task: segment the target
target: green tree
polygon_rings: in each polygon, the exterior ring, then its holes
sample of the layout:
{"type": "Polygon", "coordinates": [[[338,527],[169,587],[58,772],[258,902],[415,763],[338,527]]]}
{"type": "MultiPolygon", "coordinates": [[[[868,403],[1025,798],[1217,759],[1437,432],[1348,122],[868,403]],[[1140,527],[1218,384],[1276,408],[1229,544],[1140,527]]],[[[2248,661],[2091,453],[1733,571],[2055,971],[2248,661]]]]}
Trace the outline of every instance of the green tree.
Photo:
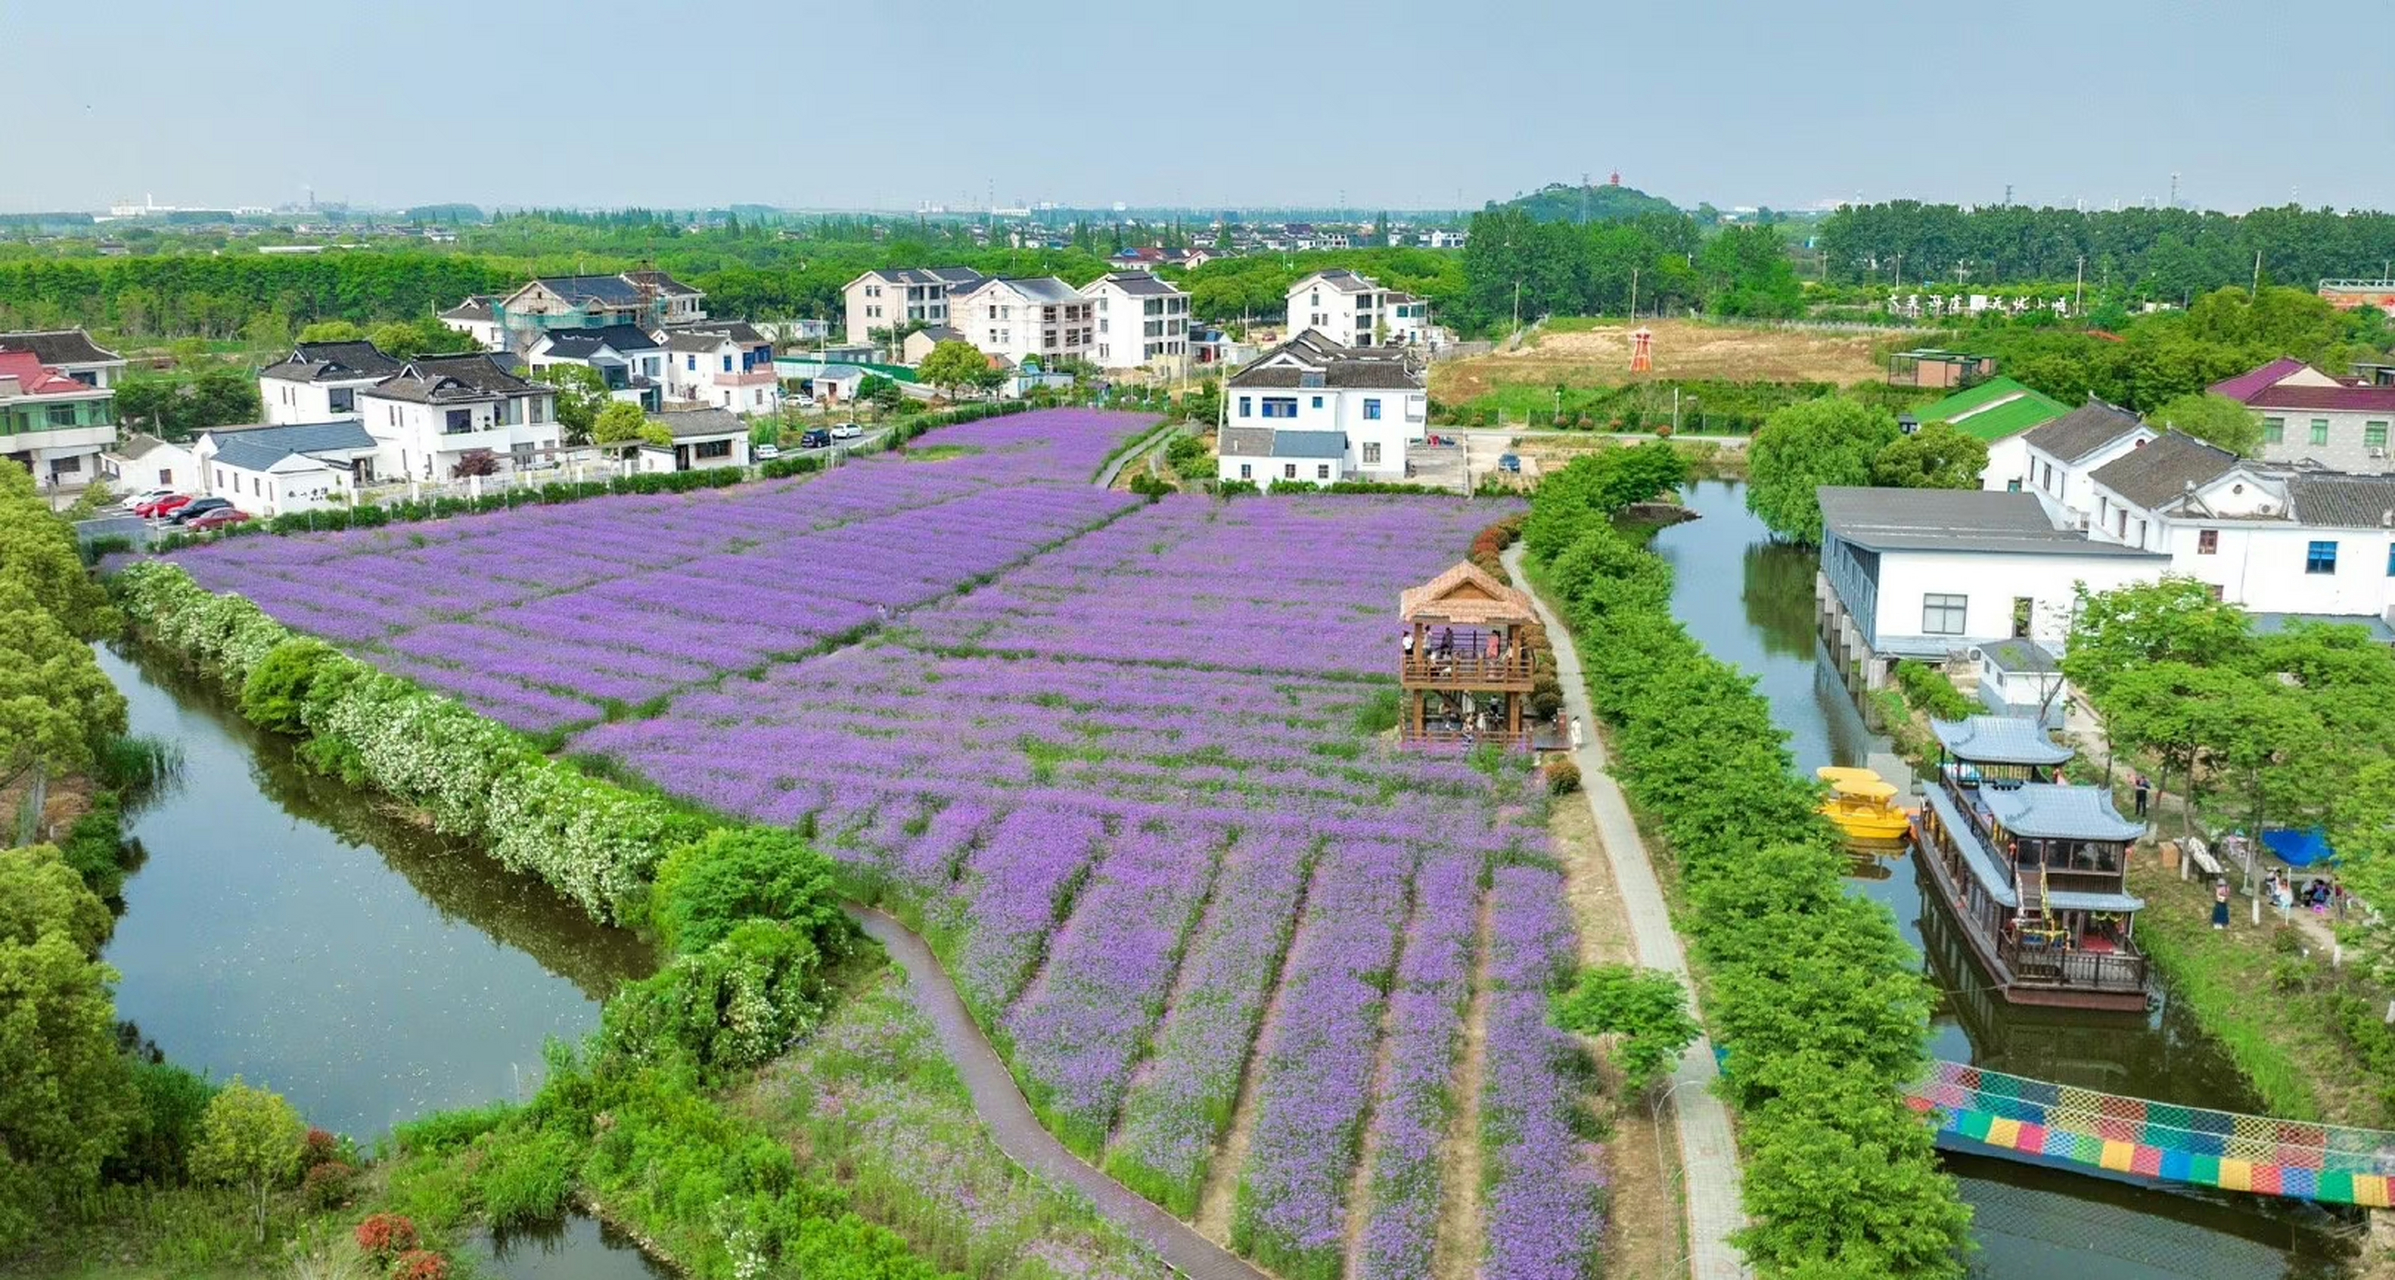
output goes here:
{"type": "Polygon", "coordinates": [[[560,363],[548,366],[538,373],[537,379],[556,388],[555,413],[566,443],[577,445],[594,443],[593,430],[598,417],[613,402],[603,374],[585,365],[560,363]]]}
{"type": "Polygon", "coordinates": [[[96,1187],[103,1161],[115,1151],[138,1104],[115,1035],[115,1015],[108,991],[116,973],[96,960],[94,951],[109,929],[108,911],[50,846],[0,851],[0,967],[0,1111],[0,1254],[26,1241],[53,1207],[96,1187]]]}
{"type": "Polygon", "coordinates": [[[2206,584],[2187,577],[2165,577],[2158,581],[2094,593],[2078,588],[2063,666],[2064,674],[2101,705],[2106,690],[2119,676],[2146,663],[2175,662],[2193,666],[2228,666],[2244,661],[2253,650],[2249,616],[2243,610],[2216,598],[2206,584]]]}
{"type": "Polygon", "coordinates": [[[640,406],[632,403],[617,401],[610,403],[598,412],[591,427],[591,440],[600,445],[629,444],[644,439],[651,424],[640,406]]]}
{"type": "Polygon", "coordinates": [[[1930,422],[1910,435],[1901,435],[1889,442],[1871,464],[1871,482],[1884,487],[1969,490],[1979,488],[1989,454],[1988,444],[1944,422],[1930,422]]]}
{"type": "Polygon", "coordinates": [[[329,320],[308,324],[298,331],[297,341],[302,343],[362,341],[366,339],[366,332],[356,324],[346,320],[329,320]]]}
{"type": "Polygon", "coordinates": [[[720,829],[670,855],[659,870],[654,893],[656,923],[670,945],[684,952],[703,951],[749,919],[785,922],[807,933],[824,953],[843,954],[852,929],[840,908],[829,862],[797,835],[779,829],[746,827],[720,829]]]}
{"type": "Polygon", "coordinates": [[[1660,1082],[1702,1031],[1688,1010],[1686,993],[1679,980],[1667,971],[1639,969],[1628,965],[1598,965],[1584,970],[1571,989],[1554,999],[1554,1020],[1560,1028],[1586,1035],[1617,1034],[1623,1037],[1618,1053],[1627,1088],[1634,1094],[1642,1094],[1660,1082]]]}
{"type": "Polygon", "coordinates": [[[0,772],[11,773],[25,764],[39,762],[54,774],[76,774],[91,768],[101,744],[126,730],[126,703],[94,659],[90,646],[73,635],[18,584],[0,576],[0,772]]]}
{"type": "Polygon", "coordinates": [[[1810,545],[1820,543],[1822,529],[1817,487],[1871,484],[1873,463],[1900,434],[1892,414],[1834,395],[1785,407],[1772,413],[1750,444],[1747,505],[1778,538],[1810,545]]]}
{"type": "Polygon", "coordinates": [[[79,639],[94,640],[113,635],[123,623],[85,567],[76,548],[72,530],[50,510],[47,501],[38,493],[30,473],[19,466],[0,467],[0,583],[13,583],[24,591],[33,605],[53,616],[79,639]]]}
{"type": "Polygon", "coordinates": [[[247,1086],[237,1074],[211,1099],[202,1117],[199,1143],[191,1154],[191,1172],[203,1181],[236,1187],[251,1195],[260,1242],[266,1238],[270,1193],[295,1179],[308,1128],[296,1109],[277,1093],[247,1086]]]}
{"type": "Polygon", "coordinates": [[[904,399],[904,395],[895,380],[884,375],[868,373],[861,378],[856,396],[858,400],[868,402],[886,411],[894,408],[904,399]]]}
{"type": "Polygon", "coordinates": [[[952,399],[961,387],[972,385],[988,367],[987,357],[970,343],[959,340],[946,340],[936,344],[919,365],[917,373],[922,380],[934,386],[946,389],[952,399]]]}
{"type": "Polygon", "coordinates": [[[2148,415],[2150,422],[2173,428],[2243,456],[2251,457],[2260,450],[2263,430],[2261,415],[2240,402],[2212,393],[2189,393],[2167,401],[2148,415]]]}

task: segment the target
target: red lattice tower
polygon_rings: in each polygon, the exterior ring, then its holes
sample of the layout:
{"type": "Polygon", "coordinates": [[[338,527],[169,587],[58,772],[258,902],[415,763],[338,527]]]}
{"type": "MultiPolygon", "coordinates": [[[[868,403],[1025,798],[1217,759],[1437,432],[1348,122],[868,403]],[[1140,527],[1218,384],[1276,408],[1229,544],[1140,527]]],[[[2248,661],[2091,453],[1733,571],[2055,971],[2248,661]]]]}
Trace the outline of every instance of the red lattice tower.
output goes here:
{"type": "Polygon", "coordinates": [[[1633,333],[1633,349],[1631,359],[1630,370],[1633,374],[1650,372],[1652,367],[1652,331],[1642,326],[1633,333]]]}

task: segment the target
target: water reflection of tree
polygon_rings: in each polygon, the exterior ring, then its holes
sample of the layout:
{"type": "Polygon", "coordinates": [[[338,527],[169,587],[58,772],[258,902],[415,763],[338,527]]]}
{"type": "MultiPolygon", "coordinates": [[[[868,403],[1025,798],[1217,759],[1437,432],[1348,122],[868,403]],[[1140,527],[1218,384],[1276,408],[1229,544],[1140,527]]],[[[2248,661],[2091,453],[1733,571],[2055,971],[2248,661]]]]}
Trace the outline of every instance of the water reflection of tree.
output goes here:
{"type": "Polygon", "coordinates": [[[252,779],[261,793],[294,817],[325,828],[347,844],[370,847],[445,919],[463,921],[502,945],[526,953],[548,971],[572,983],[589,998],[602,1001],[626,980],[644,976],[654,968],[653,952],[631,932],[602,926],[536,879],[510,872],[466,842],[444,837],[382,809],[359,791],[301,768],[289,741],[261,732],[240,717],[221,694],[195,674],[149,653],[129,654],[147,678],[170,692],[181,706],[201,714],[249,751],[252,779]]]}
{"type": "Polygon", "coordinates": [[[1757,542],[1748,544],[1743,553],[1743,597],[1747,618],[1768,654],[1810,660],[1815,652],[1814,593],[1816,559],[1812,549],[1788,544],[1757,542]]]}

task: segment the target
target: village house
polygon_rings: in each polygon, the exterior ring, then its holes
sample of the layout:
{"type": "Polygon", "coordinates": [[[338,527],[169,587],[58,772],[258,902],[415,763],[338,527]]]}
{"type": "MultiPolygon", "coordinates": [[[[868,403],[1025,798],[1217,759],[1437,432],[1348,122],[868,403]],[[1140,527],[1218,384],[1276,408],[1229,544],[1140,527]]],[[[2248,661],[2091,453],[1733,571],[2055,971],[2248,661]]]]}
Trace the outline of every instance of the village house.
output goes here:
{"type": "Polygon", "coordinates": [[[845,336],[850,343],[873,342],[876,332],[892,333],[912,325],[935,326],[951,323],[950,299],[981,284],[985,277],[968,267],[882,269],[866,272],[842,287],[845,336]]]}
{"type": "Polygon", "coordinates": [[[2092,398],[2059,418],[2031,430],[2022,437],[2024,473],[2029,489],[2044,503],[2050,516],[2058,522],[2083,529],[2091,518],[2096,502],[2087,477],[2094,471],[2158,435],[2136,415],[2092,398]]]}
{"type": "Polygon", "coordinates": [[[2395,470],[2389,459],[2390,424],[2395,422],[2395,387],[2372,379],[2334,377],[2297,360],[2283,358],[2255,370],[2212,385],[2208,390],[2239,402],[2258,412],[2264,421],[2260,458],[2270,462],[2311,461],[2343,473],[2379,473],[2395,470]]]}
{"type": "Polygon", "coordinates": [[[1334,431],[1284,431],[1254,426],[1222,428],[1218,445],[1218,478],[1227,482],[1250,482],[1266,489],[1279,480],[1321,485],[1337,483],[1349,479],[1346,459],[1348,452],[1344,435],[1334,431]]]}
{"type": "Polygon", "coordinates": [[[727,467],[746,467],[750,460],[749,425],[735,414],[717,407],[682,410],[671,410],[653,415],[651,420],[664,426],[673,438],[670,446],[643,442],[635,451],[635,470],[642,472],[670,472],[727,467]]]}
{"type": "Polygon", "coordinates": [[[1353,347],[1424,345],[1433,339],[1428,303],[1409,294],[1385,288],[1371,278],[1343,268],[1314,272],[1291,285],[1287,293],[1287,332],[1293,335],[1314,329],[1335,343],[1353,347]]]}
{"type": "Polygon", "coordinates": [[[659,334],[665,349],[665,402],[726,409],[736,413],[770,413],[779,409],[782,391],[770,342],[745,322],[666,330],[659,334]]]}
{"type": "Polygon", "coordinates": [[[1145,271],[1117,271],[1100,277],[1080,291],[1095,309],[1096,331],[1091,361],[1111,373],[1142,368],[1175,377],[1188,365],[1190,298],[1185,291],[1145,271]]]}
{"type": "Polygon", "coordinates": [[[189,448],[142,433],[129,433],[113,448],[100,454],[100,472],[119,493],[129,493],[154,488],[168,488],[192,493],[199,480],[195,459],[189,448]]]}
{"type": "Polygon", "coordinates": [[[0,351],[0,460],[26,468],[41,486],[78,489],[100,475],[99,454],[115,443],[114,389],[75,378],[58,367],[45,364],[34,352],[21,348],[0,351]]]}
{"type": "Polygon", "coordinates": [[[1055,277],[985,279],[968,290],[949,294],[949,323],[985,354],[1000,356],[1016,367],[1035,360],[1044,369],[1064,360],[1087,360],[1092,352],[1095,331],[1093,302],[1055,277]]]}
{"type": "Polygon", "coordinates": [[[318,423],[357,415],[356,395],[400,371],[403,362],[380,351],[370,341],[300,342],[284,359],[259,371],[259,391],[267,424],[318,423]]]}
{"type": "Polygon", "coordinates": [[[553,463],[561,443],[552,387],[525,381],[501,367],[490,354],[477,354],[419,357],[406,363],[397,374],[357,394],[361,423],[380,445],[374,469],[383,477],[443,481],[490,466],[500,473],[553,463]]]}
{"type": "MultiPolygon", "coordinates": [[[[1224,427],[1250,427],[1336,437],[1341,441],[1338,472],[1363,480],[1402,481],[1408,476],[1407,446],[1424,438],[1427,401],[1426,376],[1400,348],[1344,348],[1315,331],[1307,331],[1259,357],[1226,379],[1224,427]]],[[[1224,478],[1243,478],[1231,473],[1226,456],[1224,478]]]]}
{"type": "Polygon", "coordinates": [[[704,294],[660,271],[637,271],[611,275],[586,275],[536,278],[491,303],[492,321],[505,348],[526,351],[541,334],[551,330],[632,325],[648,330],[703,322],[707,317],[701,304],[704,294]]]}
{"type": "Polygon", "coordinates": [[[919,366],[941,342],[969,341],[961,331],[944,324],[940,324],[917,330],[907,335],[899,346],[898,356],[900,362],[909,366],[919,366]]]}
{"type": "Polygon", "coordinates": [[[15,352],[29,353],[42,365],[55,371],[61,376],[94,388],[109,389],[116,386],[128,364],[121,355],[97,346],[82,328],[60,330],[22,331],[0,333],[0,354],[15,352]]]}
{"type": "Polygon", "coordinates": [[[496,295],[470,295],[457,306],[438,312],[438,318],[446,327],[467,334],[485,351],[498,351],[505,345],[494,311],[496,295]]]}
{"type": "Polygon", "coordinates": [[[1989,445],[1989,459],[1981,474],[1981,488],[2019,492],[2031,488],[2026,436],[2033,429],[2068,414],[2069,407],[2008,377],[1995,377],[1920,408],[1899,419],[1916,423],[1946,422],[1963,433],[1989,445]]]}
{"type": "Polygon", "coordinates": [[[251,516],[264,517],[347,504],[361,486],[374,483],[381,443],[353,418],[321,423],[212,428],[201,434],[192,449],[203,495],[223,498],[251,516]]]}
{"type": "Polygon", "coordinates": [[[1815,591],[1822,632],[1840,669],[1859,668],[1868,687],[1881,687],[1898,659],[1942,661],[1997,641],[2026,638],[2058,654],[2067,640],[2076,590],[2102,591],[2159,578],[2170,561],[2159,553],[2097,540],[2056,525],[2037,496],[2025,493],[1824,486],[1818,490],[1824,529],[1815,591]]]}
{"type": "Polygon", "coordinates": [[[611,398],[635,404],[652,413],[662,408],[667,344],[635,325],[613,325],[592,329],[551,330],[538,337],[527,354],[527,363],[534,376],[559,364],[586,367],[601,375],[611,398]]]}

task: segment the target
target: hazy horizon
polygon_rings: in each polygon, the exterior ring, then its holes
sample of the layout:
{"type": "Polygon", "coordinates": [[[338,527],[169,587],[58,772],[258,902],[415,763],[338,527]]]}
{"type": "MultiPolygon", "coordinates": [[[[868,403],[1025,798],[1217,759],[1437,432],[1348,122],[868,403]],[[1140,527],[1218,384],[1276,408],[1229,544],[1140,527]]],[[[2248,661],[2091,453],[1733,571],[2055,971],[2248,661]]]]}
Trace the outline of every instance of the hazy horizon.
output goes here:
{"type": "Polygon", "coordinates": [[[19,102],[16,113],[53,162],[19,164],[0,185],[5,211],[99,209],[124,200],[195,208],[336,201],[371,206],[773,207],[905,211],[920,205],[1225,208],[1470,209],[1546,185],[1608,175],[1678,203],[1804,208],[1857,197],[1983,204],[2109,207],[2167,200],[2174,171],[2185,204],[2234,211],[2280,204],[2395,209],[2395,174],[2373,160],[2395,134],[2395,95],[2319,72],[2324,41],[2384,16],[2365,0],[2321,0],[2301,29],[2214,4],[2029,0],[1994,11],[1937,12],[1867,0],[1802,11],[1704,0],[1607,12],[1537,0],[1482,19],[1418,0],[1390,0],[1361,17],[1318,9],[1234,6],[1144,24],[1109,6],[1057,0],[1051,22],[922,3],[783,15],[702,3],[670,12],[608,0],[572,7],[467,6],[448,0],[351,18],[239,0],[198,7],[135,0],[89,22],[9,23],[21,66],[98,68],[19,102]]]}

